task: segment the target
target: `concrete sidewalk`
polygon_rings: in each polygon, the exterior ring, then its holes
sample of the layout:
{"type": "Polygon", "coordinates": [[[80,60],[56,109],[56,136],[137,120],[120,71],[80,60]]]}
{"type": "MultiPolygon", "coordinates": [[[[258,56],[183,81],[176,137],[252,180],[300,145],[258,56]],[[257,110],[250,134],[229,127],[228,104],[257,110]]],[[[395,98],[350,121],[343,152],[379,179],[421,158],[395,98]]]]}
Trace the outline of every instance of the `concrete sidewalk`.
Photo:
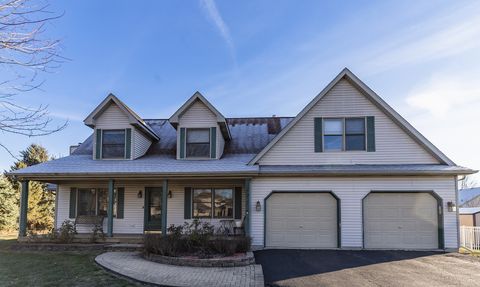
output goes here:
{"type": "Polygon", "coordinates": [[[95,259],[96,263],[108,270],[122,276],[144,283],[163,286],[239,286],[260,287],[264,286],[262,267],[259,265],[251,265],[243,267],[208,268],[176,266],[157,263],[146,260],[141,256],[139,252],[109,252],[98,255],[95,259]]]}

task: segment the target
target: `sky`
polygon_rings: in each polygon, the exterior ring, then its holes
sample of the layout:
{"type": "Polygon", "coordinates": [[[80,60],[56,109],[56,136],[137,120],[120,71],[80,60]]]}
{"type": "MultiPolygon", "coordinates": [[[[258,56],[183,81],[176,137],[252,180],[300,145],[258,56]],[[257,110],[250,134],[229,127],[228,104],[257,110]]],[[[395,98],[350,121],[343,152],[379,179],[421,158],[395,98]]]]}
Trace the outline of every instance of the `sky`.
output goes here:
{"type": "MultiPolygon", "coordinates": [[[[86,139],[92,131],[82,121],[109,93],[113,93],[143,118],[169,118],[195,91],[199,91],[227,117],[258,116],[294,116],[310,101],[346,66],[351,70],[457,164],[480,170],[480,128],[479,124],[480,94],[480,1],[222,1],[218,0],[170,1],[52,1],[49,10],[65,14],[47,26],[46,36],[61,39],[61,55],[70,59],[52,73],[39,75],[46,81],[41,89],[20,94],[16,97],[17,103],[30,106],[47,105],[54,125],[69,121],[66,129],[46,137],[29,138],[0,133],[0,141],[16,153],[33,143],[42,144],[55,157],[68,156],[68,147],[86,139]]],[[[8,169],[14,160],[7,152],[0,150],[0,169],[8,169]]]]}

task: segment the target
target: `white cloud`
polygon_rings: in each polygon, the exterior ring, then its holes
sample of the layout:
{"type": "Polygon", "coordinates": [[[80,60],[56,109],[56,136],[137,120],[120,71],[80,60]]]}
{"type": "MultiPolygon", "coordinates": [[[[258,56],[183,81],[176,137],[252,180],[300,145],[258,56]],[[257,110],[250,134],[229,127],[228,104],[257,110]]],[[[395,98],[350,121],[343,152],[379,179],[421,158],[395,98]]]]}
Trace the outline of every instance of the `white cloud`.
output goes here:
{"type": "MultiPolygon", "coordinates": [[[[475,83],[479,83],[471,76],[479,74],[474,69],[461,74],[455,74],[456,71],[447,72],[438,74],[429,81],[417,87],[413,88],[406,99],[406,103],[410,107],[411,121],[420,131],[458,164],[475,169],[480,169],[480,153],[477,152],[480,141],[480,124],[477,120],[480,107],[480,87],[475,83]]],[[[480,180],[480,175],[476,175],[475,178],[480,180]]]]}
{"type": "Polygon", "coordinates": [[[434,76],[431,80],[426,83],[414,88],[408,95],[406,99],[407,104],[414,108],[416,108],[428,111],[432,116],[441,117],[448,115],[450,113],[456,113],[468,106],[480,103],[480,87],[475,80],[467,76],[460,78],[455,75],[444,75],[440,76],[434,76]]]}
{"type": "Polygon", "coordinates": [[[202,7],[210,21],[213,23],[226,43],[233,58],[235,54],[235,49],[233,41],[228,27],[224,21],[218,9],[214,0],[201,0],[200,2],[202,7]]]}

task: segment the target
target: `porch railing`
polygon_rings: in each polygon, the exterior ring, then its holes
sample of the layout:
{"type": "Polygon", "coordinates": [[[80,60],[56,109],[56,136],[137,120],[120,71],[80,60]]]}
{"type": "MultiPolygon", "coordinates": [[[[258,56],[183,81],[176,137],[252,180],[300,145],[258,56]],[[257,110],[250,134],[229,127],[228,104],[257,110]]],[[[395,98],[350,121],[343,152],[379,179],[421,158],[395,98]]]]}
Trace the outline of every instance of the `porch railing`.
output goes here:
{"type": "Polygon", "coordinates": [[[476,251],[480,251],[480,227],[465,226],[461,226],[460,229],[460,242],[461,247],[467,248],[467,249],[476,251]]]}

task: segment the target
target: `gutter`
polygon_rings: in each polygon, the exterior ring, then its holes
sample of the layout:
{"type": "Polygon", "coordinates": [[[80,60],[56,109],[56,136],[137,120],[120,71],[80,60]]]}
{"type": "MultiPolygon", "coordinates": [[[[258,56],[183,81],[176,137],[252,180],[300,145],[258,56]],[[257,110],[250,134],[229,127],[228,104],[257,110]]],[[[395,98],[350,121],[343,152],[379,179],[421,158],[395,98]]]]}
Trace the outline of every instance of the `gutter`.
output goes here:
{"type": "Polygon", "coordinates": [[[151,179],[155,177],[161,178],[165,177],[188,178],[213,177],[222,177],[237,178],[257,176],[260,177],[337,177],[360,176],[451,176],[472,174],[478,172],[474,170],[448,171],[340,171],[336,170],[328,171],[298,171],[294,172],[284,171],[254,171],[234,172],[227,171],[223,172],[211,172],[193,173],[181,172],[159,173],[26,173],[22,174],[14,173],[7,173],[7,175],[14,176],[20,179],[41,179],[45,180],[50,179],[77,179],[84,178],[93,179],[116,178],[143,179],[151,179]]]}

